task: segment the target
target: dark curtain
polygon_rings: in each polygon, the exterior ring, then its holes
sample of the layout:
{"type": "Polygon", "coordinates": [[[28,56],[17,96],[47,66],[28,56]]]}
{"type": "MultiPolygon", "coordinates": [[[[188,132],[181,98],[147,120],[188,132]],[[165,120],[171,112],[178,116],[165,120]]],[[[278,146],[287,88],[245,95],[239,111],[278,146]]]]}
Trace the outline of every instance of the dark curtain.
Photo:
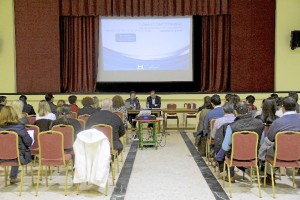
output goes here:
{"type": "Polygon", "coordinates": [[[230,70],[230,31],[231,27],[230,22],[230,15],[218,15],[214,16],[202,16],[202,52],[201,75],[201,92],[219,92],[228,91],[230,86],[229,78],[230,70]]]}
{"type": "Polygon", "coordinates": [[[63,92],[95,92],[96,82],[98,57],[99,31],[99,17],[95,16],[91,16],[89,17],[60,17],[60,29],[61,51],[61,66],[62,88],[63,92]]]}

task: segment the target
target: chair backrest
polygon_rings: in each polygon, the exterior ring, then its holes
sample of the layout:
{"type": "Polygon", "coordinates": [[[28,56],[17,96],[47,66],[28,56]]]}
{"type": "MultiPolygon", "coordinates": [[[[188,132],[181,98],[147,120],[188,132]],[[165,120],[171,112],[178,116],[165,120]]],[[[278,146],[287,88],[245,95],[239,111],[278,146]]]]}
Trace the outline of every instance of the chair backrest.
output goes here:
{"type": "Polygon", "coordinates": [[[38,147],[38,133],[40,132],[40,128],[38,126],[34,125],[26,125],[26,129],[27,131],[29,130],[33,130],[34,132],[34,142],[30,148],[33,149],[38,149],[39,145],[38,147]]]}
{"type": "Polygon", "coordinates": [[[76,119],[80,124],[83,130],[85,130],[86,121],[85,121],[82,119],[76,119]]]}
{"type": "Polygon", "coordinates": [[[53,132],[54,131],[58,131],[62,133],[63,133],[64,139],[64,149],[71,149],[73,148],[74,140],[74,129],[72,125],[68,125],[61,124],[57,125],[56,125],[52,127],[53,132]]]}
{"type": "Polygon", "coordinates": [[[78,112],[70,112],[70,114],[71,118],[76,119],[77,119],[78,114],[76,113],[78,112]]]}
{"type": "Polygon", "coordinates": [[[79,114],[78,119],[81,119],[85,121],[85,125],[86,124],[90,116],[89,114],[82,114],[84,115],[80,115],[79,114]]]}
{"type": "Polygon", "coordinates": [[[169,104],[167,104],[167,109],[176,109],[177,107],[177,105],[173,103],[169,104]]]}
{"type": "Polygon", "coordinates": [[[247,161],[257,160],[258,139],[259,137],[257,133],[252,131],[239,131],[241,132],[236,132],[232,134],[232,142],[231,159],[231,163],[232,165],[232,160],[247,161]]]}
{"type": "Polygon", "coordinates": [[[98,130],[104,133],[105,135],[108,139],[110,143],[112,150],[113,148],[113,130],[112,126],[105,124],[99,124],[95,125],[92,125],[94,126],[90,127],[98,130]]]}
{"type": "Polygon", "coordinates": [[[184,103],[184,108],[191,109],[191,103],[184,103]]]}
{"type": "MultiPolygon", "coordinates": [[[[276,162],[276,159],[284,161],[299,161],[300,159],[300,132],[289,131],[285,131],[283,132],[279,132],[276,134],[275,141],[275,153],[274,158],[275,162],[276,162]]],[[[274,164],[275,165],[277,163],[275,163],[274,164]]]]}
{"type": "Polygon", "coordinates": [[[197,108],[196,103],[190,103],[191,105],[190,109],[191,108],[192,109],[196,109],[197,108]]]}
{"type": "Polygon", "coordinates": [[[52,120],[48,119],[40,119],[36,121],[35,120],[34,125],[38,126],[41,132],[50,130],[50,126],[52,122],[52,120]]]}
{"type": "MultiPolygon", "coordinates": [[[[19,155],[18,136],[19,135],[15,132],[11,131],[0,131],[0,160],[13,160],[17,159],[18,166],[19,165],[21,165],[19,155]]],[[[0,164],[4,164],[5,163],[0,163],[0,164]]]]}
{"type": "Polygon", "coordinates": [[[31,125],[35,125],[34,124],[36,120],[36,115],[27,115],[26,117],[28,121],[31,125]]]}
{"type": "Polygon", "coordinates": [[[39,161],[40,165],[65,165],[64,148],[64,138],[62,133],[61,132],[49,130],[49,131],[40,132],[38,135],[39,149],[39,161]]]}

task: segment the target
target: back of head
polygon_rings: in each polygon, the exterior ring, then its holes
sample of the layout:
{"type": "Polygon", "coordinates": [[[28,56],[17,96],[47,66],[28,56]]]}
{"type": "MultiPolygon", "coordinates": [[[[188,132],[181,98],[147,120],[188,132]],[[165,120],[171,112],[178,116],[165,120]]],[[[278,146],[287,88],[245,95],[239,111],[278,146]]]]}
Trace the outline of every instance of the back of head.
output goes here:
{"type": "Polygon", "coordinates": [[[234,105],[228,102],[226,102],[223,106],[224,113],[229,114],[234,113],[234,105]]]}
{"type": "Polygon", "coordinates": [[[242,115],[248,113],[248,107],[246,103],[242,102],[239,102],[236,104],[236,108],[235,109],[238,115],[242,115]]]}
{"type": "Polygon", "coordinates": [[[65,104],[65,101],[63,100],[58,100],[57,105],[57,107],[63,107],[61,106],[65,104]]]}
{"type": "Polygon", "coordinates": [[[19,100],[20,100],[25,103],[27,102],[27,97],[25,95],[21,95],[19,98],[19,100]]]}
{"type": "Polygon", "coordinates": [[[59,118],[63,118],[63,121],[67,122],[65,121],[67,121],[67,117],[70,116],[71,110],[69,105],[67,104],[63,104],[60,109],[59,118]]]}
{"type": "Polygon", "coordinates": [[[38,112],[39,116],[44,116],[48,114],[49,113],[51,113],[51,110],[49,105],[47,101],[45,100],[41,100],[39,103],[38,112]]]}
{"type": "Polygon", "coordinates": [[[123,98],[119,95],[115,95],[112,99],[112,107],[115,108],[119,108],[125,105],[123,98]]]}
{"type": "Polygon", "coordinates": [[[4,103],[6,101],[7,97],[5,96],[0,96],[0,103],[4,103]]]}
{"type": "Polygon", "coordinates": [[[284,98],[282,103],[283,107],[285,110],[286,111],[295,111],[296,109],[296,100],[292,97],[289,96],[284,98]]]}
{"type": "Polygon", "coordinates": [[[94,103],[94,102],[93,98],[92,98],[88,96],[86,97],[84,97],[81,102],[84,107],[88,106],[92,106],[94,103]]]}
{"type": "Polygon", "coordinates": [[[70,104],[75,104],[77,100],[77,96],[73,95],[72,95],[68,97],[68,100],[70,104]]]}
{"type": "Polygon", "coordinates": [[[225,101],[228,102],[230,101],[231,94],[226,94],[225,97],[225,101]]]}
{"type": "Polygon", "coordinates": [[[19,122],[19,118],[16,112],[12,106],[6,106],[2,107],[2,108],[0,112],[0,126],[8,125],[13,124],[17,124],[19,122]]]}
{"type": "Polygon", "coordinates": [[[275,99],[279,98],[278,97],[278,94],[274,93],[273,93],[269,96],[275,99]]]}
{"type": "Polygon", "coordinates": [[[93,98],[93,102],[94,102],[92,106],[97,109],[98,107],[99,109],[99,100],[97,96],[94,96],[93,98]]]}
{"type": "Polygon", "coordinates": [[[240,99],[239,95],[235,94],[232,94],[230,97],[229,103],[232,103],[232,105],[233,103],[235,110],[237,105],[240,101],[240,99]]]}
{"type": "Polygon", "coordinates": [[[45,100],[48,101],[50,101],[54,98],[52,93],[47,93],[45,96],[45,100]]]}
{"type": "Polygon", "coordinates": [[[205,96],[204,99],[204,107],[207,109],[212,109],[211,101],[211,97],[209,96],[205,96]]]}
{"type": "Polygon", "coordinates": [[[261,118],[263,122],[268,124],[272,124],[272,123],[276,118],[276,116],[275,115],[277,106],[276,101],[274,98],[270,97],[266,99],[265,99],[263,103],[262,110],[261,118]]]}
{"type": "Polygon", "coordinates": [[[297,103],[298,101],[298,94],[295,92],[289,92],[289,97],[290,97],[294,98],[297,103]]]}
{"type": "Polygon", "coordinates": [[[255,100],[255,97],[253,95],[249,95],[246,97],[246,101],[250,104],[254,104],[255,100]]]}
{"type": "Polygon", "coordinates": [[[221,105],[221,99],[219,95],[216,94],[212,96],[211,99],[211,103],[216,106],[221,105]]]}
{"type": "Polygon", "coordinates": [[[107,98],[105,99],[103,99],[101,109],[104,110],[110,110],[112,108],[112,104],[113,104],[111,99],[107,98]]]}
{"type": "Polygon", "coordinates": [[[17,114],[20,120],[22,118],[22,114],[24,103],[20,100],[16,100],[12,102],[11,105],[13,107],[17,114]]]}

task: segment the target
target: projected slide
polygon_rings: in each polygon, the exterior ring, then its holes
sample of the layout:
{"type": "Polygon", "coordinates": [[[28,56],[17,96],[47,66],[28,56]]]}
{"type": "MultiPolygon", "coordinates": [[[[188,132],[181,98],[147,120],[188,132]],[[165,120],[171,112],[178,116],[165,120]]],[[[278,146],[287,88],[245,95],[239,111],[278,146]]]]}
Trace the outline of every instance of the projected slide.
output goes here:
{"type": "MultiPolygon", "coordinates": [[[[99,47],[100,53],[99,65],[102,76],[99,81],[115,81],[111,76],[113,72],[117,72],[128,73],[132,76],[136,71],[138,75],[143,77],[142,81],[145,81],[145,76],[148,77],[146,81],[166,81],[161,78],[152,78],[147,76],[154,76],[156,73],[149,73],[144,76],[141,71],[160,73],[166,71],[176,71],[174,78],[179,81],[190,81],[192,78],[191,56],[192,52],[191,45],[191,17],[182,17],[178,18],[102,18],[100,22],[101,26],[101,43],[99,47]],[[181,78],[177,73],[186,72],[189,73],[183,73],[181,78]],[[103,77],[107,71],[109,76],[103,77]]],[[[126,76],[125,81],[133,80],[131,76],[126,80],[126,76]]]]}

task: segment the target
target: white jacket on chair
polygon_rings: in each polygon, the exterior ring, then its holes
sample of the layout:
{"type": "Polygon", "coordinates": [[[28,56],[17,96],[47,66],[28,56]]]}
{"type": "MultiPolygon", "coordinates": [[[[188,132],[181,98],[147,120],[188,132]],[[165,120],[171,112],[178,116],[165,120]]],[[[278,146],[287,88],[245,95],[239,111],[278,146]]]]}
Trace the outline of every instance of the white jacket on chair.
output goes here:
{"type": "Polygon", "coordinates": [[[95,129],[90,129],[81,132],[77,134],[77,137],[74,143],[73,147],[75,155],[75,164],[74,166],[75,170],[74,174],[73,183],[77,183],[88,182],[92,183],[101,187],[105,187],[106,185],[110,170],[110,160],[111,156],[110,151],[110,145],[109,141],[105,135],[101,132],[95,129]]]}

